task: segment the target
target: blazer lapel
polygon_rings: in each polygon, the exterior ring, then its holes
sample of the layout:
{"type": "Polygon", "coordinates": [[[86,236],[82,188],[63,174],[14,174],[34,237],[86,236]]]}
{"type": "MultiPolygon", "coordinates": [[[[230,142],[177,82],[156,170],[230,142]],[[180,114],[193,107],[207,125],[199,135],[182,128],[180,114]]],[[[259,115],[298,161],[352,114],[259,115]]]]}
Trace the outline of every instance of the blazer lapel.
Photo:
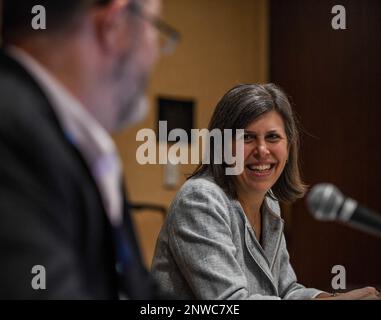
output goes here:
{"type": "Polygon", "coordinates": [[[273,268],[275,260],[279,250],[280,243],[282,238],[284,223],[283,219],[277,215],[268,207],[265,201],[262,218],[263,219],[262,228],[262,246],[265,254],[269,262],[269,266],[271,273],[273,268]]]}
{"type": "Polygon", "coordinates": [[[254,232],[240,204],[237,200],[234,200],[236,207],[244,222],[245,234],[244,233],[245,241],[245,245],[250,255],[269,280],[276,292],[277,292],[277,287],[273,276],[270,269],[270,262],[265,253],[263,249],[257,240],[254,232]]]}

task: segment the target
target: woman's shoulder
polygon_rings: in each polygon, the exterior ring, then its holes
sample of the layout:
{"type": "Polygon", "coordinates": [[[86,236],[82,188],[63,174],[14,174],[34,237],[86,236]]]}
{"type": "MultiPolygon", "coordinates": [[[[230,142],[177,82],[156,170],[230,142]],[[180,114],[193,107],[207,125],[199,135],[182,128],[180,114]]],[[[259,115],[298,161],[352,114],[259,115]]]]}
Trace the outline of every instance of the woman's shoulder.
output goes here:
{"type": "Polygon", "coordinates": [[[216,183],[212,177],[206,176],[201,176],[199,177],[192,177],[185,182],[176,195],[170,207],[169,211],[168,218],[172,218],[177,217],[177,220],[181,216],[187,216],[191,212],[193,216],[217,213],[224,215],[229,211],[229,207],[231,203],[231,199],[227,195],[223,189],[216,183]]]}
{"type": "Polygon", "coordinates": [[[180,189],[176,197],[190,196],[195,197],[214,197],[223,198],[224,200],[228,200],[228,197],[224,190],[217,184],[213,177],[206,175],[202,175],[197,177],[193,177],[187,180],[180,189]]]}

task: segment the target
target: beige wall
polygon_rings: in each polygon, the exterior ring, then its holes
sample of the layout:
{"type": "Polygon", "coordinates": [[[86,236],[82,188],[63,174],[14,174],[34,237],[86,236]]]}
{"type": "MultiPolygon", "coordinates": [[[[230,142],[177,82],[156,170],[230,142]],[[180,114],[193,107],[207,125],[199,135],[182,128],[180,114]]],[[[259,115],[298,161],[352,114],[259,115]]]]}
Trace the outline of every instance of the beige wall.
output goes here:
{"type": "MultiPolygon", "coordinates": [[[[195,128],[207,127],[209,119],[217,102],[227,90],[238,83],[263,82],[267,81],[268,54],[267,0],[163,0],[163,18],[182,33],[182,41],[173,55],[161,58],[154,72],[149,91],[151,110],[149,115],[144,122],[115,136],[115,139],[124,163],[129,196],[132,201],[141,201],[169,206],[177,190],[167,190],[163,185],[163,175],[164,169],[162,165],[139,165],[135,158],[136,149],[142,143],[135,140],[137,131],[142,128],[156,128],[156,113],[155,98],[159,95],[166,95],[184,98],[193,98],[196,102],[195,128]]],[[[149,212],[134,216],[146,263],[150,265],[157,235],[162,223],[161,215],[149,212]]],[[[180,186],[185,180],[185,174],[192,172],[193,165],[180,165],[181,177],[180,186]]]]}

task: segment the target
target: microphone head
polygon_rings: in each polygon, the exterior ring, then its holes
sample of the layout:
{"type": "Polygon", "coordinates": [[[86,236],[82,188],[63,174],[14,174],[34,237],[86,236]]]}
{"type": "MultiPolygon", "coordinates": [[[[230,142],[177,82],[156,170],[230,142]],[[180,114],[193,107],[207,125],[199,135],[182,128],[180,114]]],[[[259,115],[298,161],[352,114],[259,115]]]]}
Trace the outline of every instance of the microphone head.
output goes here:
{"type": "Polygon", "coordinates": [[[343,205],[345,198],[341,192],[332,184],[327,184],[318,184],[313,187],[307,196],[307,204],[311,213],[316,219],[329,221],[338,219],[340,210],[343,205]]]}

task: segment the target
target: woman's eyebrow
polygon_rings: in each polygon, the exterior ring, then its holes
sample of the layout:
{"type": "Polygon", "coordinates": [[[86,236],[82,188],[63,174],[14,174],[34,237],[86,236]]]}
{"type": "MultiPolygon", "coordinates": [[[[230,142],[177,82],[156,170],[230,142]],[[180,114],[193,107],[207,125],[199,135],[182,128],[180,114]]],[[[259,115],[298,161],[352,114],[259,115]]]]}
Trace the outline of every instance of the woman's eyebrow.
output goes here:
{"type": "Polygon", "coordinates": [[[269,133],[275,133],[280,134],[280,130],[276,129],[272,129],[266,132],[269,133]]]}
{"type": "MultiPolygon", "coordinates": [[[[271,129],[268,131],[266,131],[266,134],[273,133],[275,133],[280,134],[281,132],[281,130],[279,129],[271,129]]],[[[255,131],[253,131],[245,129],[245,133],[252,134],[257,134],[257,132],[255,131]]]]}

